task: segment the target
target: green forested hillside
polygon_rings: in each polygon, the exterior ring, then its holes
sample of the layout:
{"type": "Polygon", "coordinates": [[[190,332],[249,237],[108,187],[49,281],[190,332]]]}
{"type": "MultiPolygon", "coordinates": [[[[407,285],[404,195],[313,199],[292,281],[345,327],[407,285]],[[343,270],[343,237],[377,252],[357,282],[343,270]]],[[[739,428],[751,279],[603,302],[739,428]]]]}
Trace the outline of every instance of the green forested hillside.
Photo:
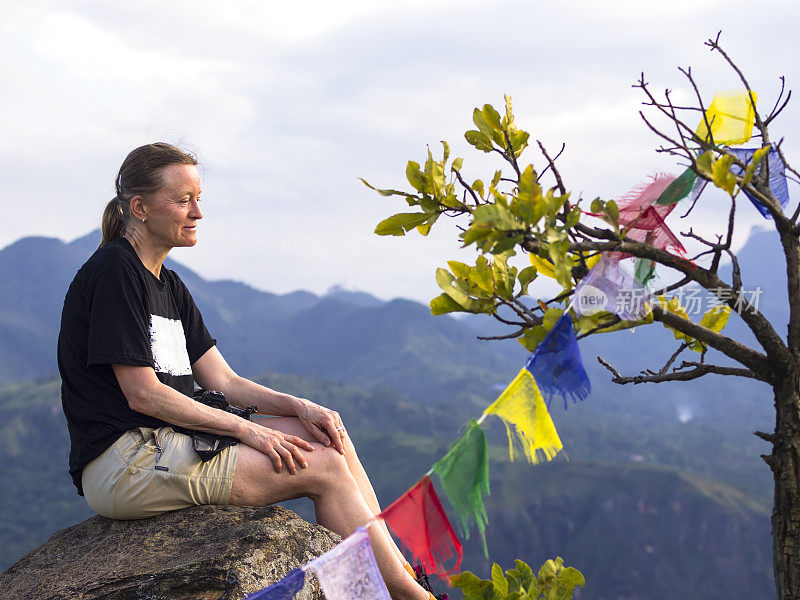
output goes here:
{"type": "MultiPolygon", "coordinates": [[[[586,403],[567,412],[552,410],[570,459],[561,456],[552,463],[535,467],[508,463],[502,426],[489,425],[489,437],[493,441],[488,539],[492,559],[507,565],[517,556],[536,564],[557,553],[587,574],[588,586],[582,598],[767,598],[771,595],[768,511],[762,496],[697,475],[713,469],[717,481],[737,481],[744,469],[757,469],[757,458],[746,457],[746,449],[716,452],[721,432],[682,431],[682,443],[690,448],[706,446],[703,458],[680,465],[689,472],[677,471],[668,460],[677,454],[675,432],[656,426],[635,429],[623,420],[592,425],[592,404],[586,403]],[[638,432],[650,450],[640,462],[638,432]]],[[[91,515],[66,474],[67,436],[59,401],[57,381],[0,387],[0,447],[7,458],[0,473],[0,565],[7,566],[56,530],[91,515]]],[[[269,373],[260,379],[268,385],[328,404],[341,412],[382,501],[389,503],[411,485],[444,453],[457,436],[459,427],[483,408],[481,395],[466,396],[447,408],[408,400],[392,392],[360,389],[328,381],[269,373]]],[[[486,574],[488,567],[474,538],[465,543],[465,567],[486,574]]],[[[310,501],[295,501],[291,507],[313,519],[310,501]]]]}

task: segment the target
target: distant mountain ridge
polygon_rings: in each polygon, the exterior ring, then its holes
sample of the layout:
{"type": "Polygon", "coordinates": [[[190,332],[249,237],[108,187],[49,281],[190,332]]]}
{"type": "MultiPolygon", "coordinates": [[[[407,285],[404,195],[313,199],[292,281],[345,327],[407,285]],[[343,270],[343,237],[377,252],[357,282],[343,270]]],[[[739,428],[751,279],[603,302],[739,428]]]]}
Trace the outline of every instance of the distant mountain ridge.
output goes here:
{"type": "MultiPolygon", "coordinates": [[[[168,258],[164,265],[177,272],[188,286],[223,354],[235,369],[246,375],[270,369],[291,373],[329,377],[360,385],[404,386],[412,395],[431,390],[431,384],[445,390],[460,384],[466,375],[491,377],[509,370],[496,350],[476,340],[471,330],[452,318],[433,318],[426,306],[402,299],[385,302],[363,292],[354,292],[335,287],[323,297],[302,290],[282,295],[261,291],[238,281],[207,281],[190,269],[168,258]]],[[[64,294],[77,269],[95,250],[99,242],[98,230],[69,243],[42,237],[26,237],[0,250],[0,383],[52,377],[56,374],[55,348],[64,294]]]]}

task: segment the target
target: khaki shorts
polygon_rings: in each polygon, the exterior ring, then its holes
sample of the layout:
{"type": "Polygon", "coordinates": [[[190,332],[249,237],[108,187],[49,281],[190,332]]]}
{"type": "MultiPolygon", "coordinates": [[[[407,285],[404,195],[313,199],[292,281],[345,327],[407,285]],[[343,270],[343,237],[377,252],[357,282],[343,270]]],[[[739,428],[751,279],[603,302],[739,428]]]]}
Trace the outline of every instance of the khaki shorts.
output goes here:
{"type": "Polygon", "coordinates": [[[191,437],[174,431],[171,427],[153,428],[140,427],[126,432],[109,448],[85,467],[82,474],[82,483],[86,500],[91,508],[98,514],[108,518],[125,520],[143,518],[196,505],[226,505],[230,497],[238,446],[230,446],[208,462],[202,462],[194,450],[191,437]]]}

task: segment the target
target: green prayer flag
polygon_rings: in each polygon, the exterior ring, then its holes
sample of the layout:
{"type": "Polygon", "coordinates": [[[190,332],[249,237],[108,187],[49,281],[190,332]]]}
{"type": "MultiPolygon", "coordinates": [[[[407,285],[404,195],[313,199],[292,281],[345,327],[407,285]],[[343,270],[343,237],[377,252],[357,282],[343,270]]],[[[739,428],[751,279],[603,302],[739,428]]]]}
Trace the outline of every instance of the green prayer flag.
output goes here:
{"type": "Polygon", "coordinates": [[[663,191],[656,201],[657,205],[672,205],[677,203],[689,195],[693,188],[697,176],[690,166],[682,174],[671,182],[663,191]]]}
{"type": "Polygon", "coordinates": [[[650,280],[655,278],[655,262],[649,259],[637,258],[636,257],[634,278],[643,288],[648,284],[650,280]]]}
{"type": "Polygon", "coordinates": [[[444,457],[435,463],[432,470],[439,476],[443,488],[453,506],[459,515],[461,528],[466,538],[469,538],[469,521],[474,519],[482,540],[484,554],[488,557],[488,551],[485,538],[485,529],[488,518],[482,495],[490,493],[489,480],[488,448],[485,433],[474,418],[470,421],[467,432],[458,440],[444,457]]]}

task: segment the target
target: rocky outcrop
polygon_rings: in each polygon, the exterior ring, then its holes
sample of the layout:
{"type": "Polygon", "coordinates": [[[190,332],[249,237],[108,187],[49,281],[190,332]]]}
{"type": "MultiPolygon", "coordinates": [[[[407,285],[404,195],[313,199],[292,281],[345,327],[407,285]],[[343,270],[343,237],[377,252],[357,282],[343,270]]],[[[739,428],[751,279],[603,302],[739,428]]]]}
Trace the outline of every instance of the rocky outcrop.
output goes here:
{"type": "MultiPolygon", "coordinates": [[[[93,600],[238,600],[281,579],[291,570],[332,548],[340,540],[337,535],[319,526],[310,524],[292,512],[280,507],[250,508],[219,506],[200,506],[135,521],[116,521],[97,516],[56,533],[43,545],[29,553],[0,575],[0,595],[6,600],[55,600],[70,599],[93,600]]],[[[297,599],[307,600],[324,598],[315,579],[310,577],[297,599]]]]}

